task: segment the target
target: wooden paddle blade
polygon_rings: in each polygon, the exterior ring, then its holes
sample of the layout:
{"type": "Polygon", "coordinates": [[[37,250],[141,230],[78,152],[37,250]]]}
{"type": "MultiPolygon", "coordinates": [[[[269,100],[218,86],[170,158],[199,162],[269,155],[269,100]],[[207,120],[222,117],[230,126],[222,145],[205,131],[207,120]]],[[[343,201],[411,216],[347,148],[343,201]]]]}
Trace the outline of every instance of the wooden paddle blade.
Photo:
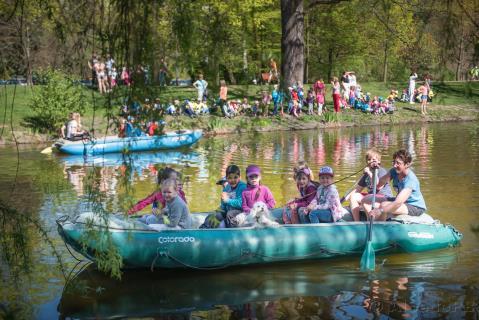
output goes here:
{"type": "Polygon", "coordinates": [[[361,271],[374,271],[375,269],[375,252],[371,241],[368,241],[366,245],[365,249],[362,255],[360,263],[360,267],[361,271]]]}
{"type": "Polygon", "coordinates": [[[43,154],[51,154],[52,152],[52,147],[48,147],[44,149],[40,152],[43,154]]]}

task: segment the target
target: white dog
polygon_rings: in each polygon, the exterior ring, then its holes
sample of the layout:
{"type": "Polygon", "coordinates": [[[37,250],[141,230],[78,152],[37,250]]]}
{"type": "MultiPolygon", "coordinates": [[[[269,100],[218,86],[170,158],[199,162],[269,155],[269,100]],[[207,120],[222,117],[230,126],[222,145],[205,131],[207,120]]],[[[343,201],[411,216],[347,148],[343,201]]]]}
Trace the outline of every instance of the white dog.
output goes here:
{"type": "Polygon", "coordinates": [[[238,214],[234,219],[238,222],[238,226],[270,227],[276,227],[280,225],[271,217],[270,212],[267,206],[264,202],[256,202],[251,210],[249,214],[243,213],[238,214]]]}

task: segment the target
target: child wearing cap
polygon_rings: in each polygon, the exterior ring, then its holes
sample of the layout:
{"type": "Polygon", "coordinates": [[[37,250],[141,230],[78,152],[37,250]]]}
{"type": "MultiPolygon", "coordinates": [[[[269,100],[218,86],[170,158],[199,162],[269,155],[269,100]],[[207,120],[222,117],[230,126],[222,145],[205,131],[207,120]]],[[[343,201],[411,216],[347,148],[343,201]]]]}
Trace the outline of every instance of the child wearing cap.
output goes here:
{"type": "Polygon", "coordinates": [[[328,166],[325,166],[319,169],[319,181],[320,185],[317,190],[316,196],[307,207],[299,211],[300,219],[302,223],[324,223],[335,222],[342,219],[345,211],[341,205],[339,194],[333,182],[334,173],[332,168],[328,166]]]}
{"type": "MultiPolygon", "coordinates": [[[[261,172],[259,167],[255,165],[249,165],[246,170],[247,181],[247,185],[246,189],[242,193],[242,211],[247,214],[249,214],[253,205],[257,202],[264,202],[270,210],[274,207],[276,203],[272,194],[269,188],[265,186],[260,184],[261,176],[261,172]]],[[[240,213],[232,212],[227,214],[226,220],[227,220],[226,224],[230,227],[237,227],[238,223],[234,218],[240,213]]]]}

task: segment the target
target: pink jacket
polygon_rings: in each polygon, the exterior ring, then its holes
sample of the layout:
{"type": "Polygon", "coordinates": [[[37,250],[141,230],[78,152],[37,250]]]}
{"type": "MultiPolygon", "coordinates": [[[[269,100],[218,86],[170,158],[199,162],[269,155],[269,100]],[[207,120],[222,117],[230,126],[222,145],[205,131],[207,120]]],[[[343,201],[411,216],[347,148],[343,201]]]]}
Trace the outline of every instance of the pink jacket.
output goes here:
{"type": "MultiPolygon", "coordinates": [[[[166,205],[166,202],[163,197],[161,191],[156,191],[147,197],[137,202],[128,212],[129,215],[133,214],[141,210],[145,207],[155,202],[161,203],[163,209],[166,205]]],[[[183,199],[185,203],[187,202],[185,196],[185,194],[181,188],[178,192],[178,193],[181,199],[183,199]]]]}
{"type": "Polygon", "coordinates": [[[275,207],[276,203],[272,194],[268,187],[262,185],[256,186],[252,186],[248,184],[246,189],[242,192],[242,208],[245,213],[249,213],[256,202],[263,202],[267,205],[270,210],[275,207]]]}
{"type": "Polygon", "coordinates": [[[301,190],[298,185],[298,189],[300,193],[300,197],[296,199],[295,198],[294,204],[295,202],[298,208],[303,207],[307,207],[316,196],[317,187],[312,183],[311,182],[302,190],[301,190]]]}

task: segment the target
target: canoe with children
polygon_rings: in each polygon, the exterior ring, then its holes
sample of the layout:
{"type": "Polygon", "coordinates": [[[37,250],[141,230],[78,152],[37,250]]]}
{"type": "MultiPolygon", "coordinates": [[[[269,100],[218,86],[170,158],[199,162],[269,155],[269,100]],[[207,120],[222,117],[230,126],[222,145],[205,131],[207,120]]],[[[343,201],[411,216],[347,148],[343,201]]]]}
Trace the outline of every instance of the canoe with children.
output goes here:
{"type": "Polygon", "coordinates": [[[463,237],[453,226],[439,222],[428,215],[417,178],[409,167],[412,159],[407,150],[399,150],[393,155],[394,166],[388,171],[380,167],[380,154],[369,150],[366,156],[367,164],[362,178],[351,193],[351,207],[348,211],[344,208],[334,181],[334,170],[327,165],[319,169],[319,182],[313,181],[312,170],[302,161],[293,172],[299,194],[282,207],[278,208],[271,190],[261,183],[261,169],[252,164],[246,168],[246,182],[241,181],[240,168],[233,164],[227,168],[225,177],[218,182],[223,187],[219,209],[213,212],[191,214],[188,209],[187,198],[181,187],[181,173],[166,167],[158,173],[159,190],[141,200],[128,211],[128,215],[119,214],[106,217],[90,212],[73,217],[64,217],[57,220],[59,232],[65,242],[90,260],[96,261],[92,253],[100,249],[100,244],[94,241],[82,242],[84,235],[92,225],[101,235],[109,233],[121,256],[124,268],[191,268],[202,269],[223,268],[231,266],[329,258],[350,255],[361,255],[367,241],[372,241],[374,251],[382,254],[397,252],[420,252],[457,246],[463,237]],[[153,205],[152,213],[140,217],[132,216],[149,205],[153,205]],[[387,191],[382,193],[390,181],[397,194],[395,198],[387,191]],[[374,204],[368,190],[360,197],[357,193],[372,186],[374,204]],[[366,217],[375,220],[370,227],[366,217]],[[370,185],[371,181],[380,181],[375,187],[370,185]],[[378,174],[379,178],[371,179],[371,174],[378,174]],[[368,240],[368,231],[373,235],[368,240]]]}

